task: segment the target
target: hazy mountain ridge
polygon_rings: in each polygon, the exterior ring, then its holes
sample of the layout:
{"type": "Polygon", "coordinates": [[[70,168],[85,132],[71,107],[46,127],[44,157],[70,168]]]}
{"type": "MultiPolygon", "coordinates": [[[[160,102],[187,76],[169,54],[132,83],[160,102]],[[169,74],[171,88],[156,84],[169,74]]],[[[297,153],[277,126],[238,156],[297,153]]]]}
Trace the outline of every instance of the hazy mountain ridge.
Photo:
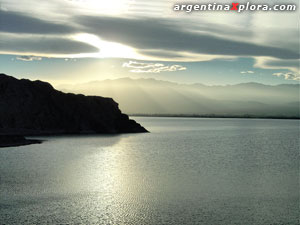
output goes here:
{"type": "Polygon", "coordinates": [[[127,113],[134,114],[217,114],[222,115],[226,114],[237,115],[243,115],[247,114],[265,116],[299,116],[299,84],[286,84],[273,86],[256,83],[244,83],[235,85],[217,86],[209,86],[201,84],[180,84],[172,82],[152,79],[140,79],[122,78],[114,80],[94,81],[86,83],[73,85],[62,85],[58,87],[61,90],[87,94],[107,96],[114,98],[118,101],[122,110],[127,113]]]}
{"type": "Polygon", "coordinates": [[[127,113],[132,114],[188,114],[245,115],[270,116],[293,116],[299,117],[299,84],[285,84],[273,86],[257,83],[245,83],[233,85],[219,86],[209,86],[201,84],[182,84],[166,81],[152,79],[140,79],[123,78],[114,80],[94,81],[86,83],[73,85],[60,85],[58,88],[62,90],[91,95],[98,95],[111,97],[118,101],[122,110],[127,113]]]}

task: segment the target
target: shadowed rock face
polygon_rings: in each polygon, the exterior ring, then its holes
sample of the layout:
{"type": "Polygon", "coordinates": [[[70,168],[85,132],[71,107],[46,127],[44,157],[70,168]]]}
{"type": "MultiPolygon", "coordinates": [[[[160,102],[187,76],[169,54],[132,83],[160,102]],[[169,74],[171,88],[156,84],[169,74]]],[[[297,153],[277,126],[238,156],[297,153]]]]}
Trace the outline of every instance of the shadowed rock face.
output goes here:
{"type": "Polygon", "coordinates": [[[19,80],[4,74],[0,74],[0,134],[27,135],[58,134],[99,133],[130,133],[147,132],[147,130],[133,120],[130,120],[127,115],[121,113],[116,102],[112,99],[103,97],[68,94],[55,90],[49,83],[38,81],[32,81],[23,79],[19,80]]]}
{"type": "Polygon", "coordinates": [[[26,139],[25,137],[16,135],[1,135],[0,133],[0,148],[5,147],[12,147],[25,145],[34,144],[39,144],[43,142],[40,140],[36,140],[26,139]]]}

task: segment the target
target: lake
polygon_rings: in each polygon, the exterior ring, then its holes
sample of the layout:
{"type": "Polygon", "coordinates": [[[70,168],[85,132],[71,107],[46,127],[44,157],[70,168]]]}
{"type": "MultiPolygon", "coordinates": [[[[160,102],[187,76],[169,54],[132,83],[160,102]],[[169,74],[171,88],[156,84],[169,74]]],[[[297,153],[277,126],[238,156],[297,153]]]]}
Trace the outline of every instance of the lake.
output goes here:
{"type": "Polygon", "coordinates": [[[0,149],[0,224],[131,224],[135,225],[150,224],[203,224],[207,225],[228,224],[299,224],[299,120],[289,120],[190,118],[169,118],[133,117],[152,133],[112,135],[38,137],[47,140],[42,144],[0,149]]]}

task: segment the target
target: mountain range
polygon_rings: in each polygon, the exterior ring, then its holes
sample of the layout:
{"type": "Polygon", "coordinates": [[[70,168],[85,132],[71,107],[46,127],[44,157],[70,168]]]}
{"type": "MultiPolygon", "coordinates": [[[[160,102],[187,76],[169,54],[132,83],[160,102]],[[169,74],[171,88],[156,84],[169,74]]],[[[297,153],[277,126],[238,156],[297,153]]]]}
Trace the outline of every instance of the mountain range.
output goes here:
{"type": "Polygon", "coordinates": [[[66,92],[83,93],[89,95],[95,95],[108,96],[116,100],[119,104],[121,110],[129,114],[157,115],[170,114],[174,115],[179,114],[189,115],[242,116],[249,115],[261,117],[294,117],[299,118],[299,84],[266,85],[258,83],[245,83],[233,85],[217,86],[209,86],[201,84],[181,84],[172,82],[153,79],[141,79],[121,78],[121,79],[97,81],[93,81],[86,83],[71,85],[59,85],[57,88],[66,92]]]}

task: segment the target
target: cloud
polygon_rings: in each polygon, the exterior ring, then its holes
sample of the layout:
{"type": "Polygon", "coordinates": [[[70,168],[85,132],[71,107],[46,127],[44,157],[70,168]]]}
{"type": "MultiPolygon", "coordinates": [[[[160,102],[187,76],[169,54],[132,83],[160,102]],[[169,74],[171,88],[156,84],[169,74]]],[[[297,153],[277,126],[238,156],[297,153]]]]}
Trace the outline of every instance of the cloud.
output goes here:
{"type": "Polygon", "coordinates": [[[254,74],[256,72],[252,71],[242,71],[239,73],[244,74],[254,74]]]}
{"type": "Polygon", "coordinates": [[[298,59],[287,59],[289,60],[283,59],[279,59],[267,57],[256,57],[254,67],[258,68],[267,69],[284,69],[289,70],[294,73],[298,73],[299,71],[300,60],[298,59]]]}
{"type": "Polygon", "coordinates": [[[66,55],[84,53],[94,53],[99,52],[99,49],[88,44],[62,37],[43,36],[31,35],[14,35],[10,34],[0,33],[0,52],[15,54],[19,54],[18,55],[27,53],[31,55],[46,56],[51,54],[54,55],[66,55]]]}
{"type": "Polygon", "coordinates": [[[180,59],[184,58],[184,55],[181,54],[175,51],[171,52],[171,51],[152,50],[145,50],[141,49],[143,50],[138,50],[138,54],[139,53],[143,55],[146,55],[152,57],[150,56],[161,58],[176,59],[174,58],[180,59]]]}
{"type": "Polygon", "coordinates": [[[26,61],[33,61],[37,60],[38,61],[42,60],[42,58],[37,56],[20,56],[16,57],[17,60],[26,61]]]}
{"type": "Polygon", "coordinates": [[[60,57],[60,55],[67,55],[87,53],[95,53],[99,52],[99,49],[89,44],[71,39],[71,35],[79,31],[72,26],[69,20],[65,24],[49,21],[23,14],[19,12],[0,10],[0,53],[9,54],[19,54],[30,55],[25,57],[19,57],[16,59],[27,61],[37,60],[37,58],[30,58],[31,54],[39,56],[47,56],[60,57]]]}
{"type": "Polygon", "coordinates": [[[159,63],[143,63],[134,61],[130,61],[128,62],[123,64],[123,67],[131,68],[130,72],[137,73],[152,73],[169,72],[182,71],[187,69],[186,67],[179,65],[166,65],[159,63]]]}
{"type": "Polygon", "coordinates": [[[127,63],[123,63],[123,67],[133,68],[138,69],[143,69],[147,68],[160,67],[164,66],[164,64],[158,63],[143,63],[134,61],[130,61],[127,63]]]}
{"type": "Polygon", "coordinates": [[[290,80],[300,81],[300,73],[295,73],[290,72],[286,73],[273,73],[274,76],[281,77],[281,76],[285,78],[283,79],[290,80]]]}
{"type": "MultiPolygon", "coordinates": [[[[248,13],[238,14],[219,13],[217,18],[214,13],[203,12],[196,17],[182,13],[167,12],[168,8],[171,12],[174,1],[166,3],[159,1],[149,3],[145,0],[130,2],[130,9],[135,8],[133,11],[124,10],[125,14],[121,14],[102,13],[105,7],[98,3],[88,4],[84,1],[62,1],[58,0],[46,1],[29,0],[25,2],[14,0],[4,0],[0,3],[3,10],[0,11],[0,32],[14,34],[32,34],[32,40],[37,41],[37,46],[33,46],[33,42],[24,41],[22,46],[18,41],[15,46],[11,45],[4,47],[8,40],[2,40],[0,35],[0,44],[2,53],[22,54],[46,56],[51,53],[53,57],[62,54],[75,54],[96,52],[99,50],[90,46],[89,39],[84,42],[74,42],[70,36],[83,33],[95,35],[107,42],[119,43],[132,48],[136,55],[128,57],[136,60],[169,61],[177,62],[202,61],[216,59],[240,57],[269,58],[285,61],[299,60],[299,45],[298,12],[259,14],[248,13]],[[147,14],[152,7],[161,14],[153,13],[147,14]],[[57,39],[57,45],[48,39],[57,39]],[[35,35],[45,36],[45,41],[35,35]],[[269,29],[265,29],[266,25],[269,29]]],[[[285,69],[291,69],[286,64],[285,69]]],[[[116,49],[115,52],[122,52],[116,49]]],[[[119,57],[127,57],[123,55],[119,57]]]]}
{"type": "Polygon", "coordinates": [[[112,17],[90,16],[78,16],[74,18],[76,22],[82,25],[85,32],[97,34],[102,39],[123,44],[137,49],[148,50],[157,50],[183,52],[187,52],[195,54],[203,54],[229,56],[266,56],[283,59],[299,59],[299,52],[277,47],[275,47],[243,41],[225,38],[200,32],[195,32],[189,31],[167,20],[148,18],[122,18],[112,17]]]}
{"type": "Polygon", "coordinates": [[[281,72],[273,73],[273,75],[278,77],[282,77],[286,80],[289,80],[300,81],[300,76],[299,69],[300,61],[299,59],[291,60],[278,59],[274,58],[264,57],[257,57],[255,62],[254,67],[258,68],[267,69],[276,69],[287,70],[290,72],[281,72]]]}
{"type": "Polygon", "coordinates": [[[0,32],[18,33],[37,34],[67,34],[74,33],[75,29],[71,26],[70,25],[62,24],[54,22],[47,21],[37,18],[25,15],[18,12],[6,11],[0,10],[0,32]]]}

